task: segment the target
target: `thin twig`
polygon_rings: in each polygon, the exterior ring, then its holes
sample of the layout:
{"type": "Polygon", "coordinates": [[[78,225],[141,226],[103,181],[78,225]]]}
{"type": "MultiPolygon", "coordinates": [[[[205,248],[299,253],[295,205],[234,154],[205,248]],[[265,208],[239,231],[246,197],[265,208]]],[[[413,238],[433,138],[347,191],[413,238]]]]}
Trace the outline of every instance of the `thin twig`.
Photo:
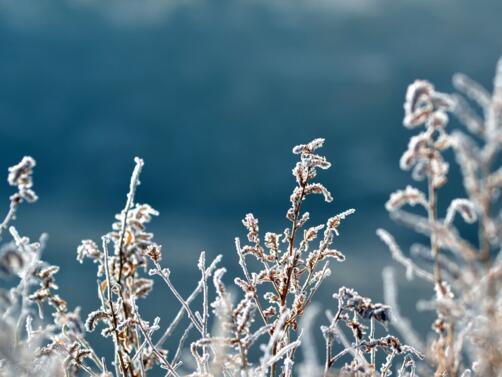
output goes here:
{"type": "Polygon", "coordinates": [[[199,320],[198,320],[193,312],[190,308],[188,303],[184,300],[171,281],[169,275],[170,274],[169,270],[163,270],[158,262],[154,261],[155,266],[156,268],[155,273],[160,276],[180,303],[184,309],[188,316],[195,326],[198,331],[203,335],[203,327],[199,320]]]}
{"type": "MultiPolygon", "coordinates": [[[[157,347],[161,346],[169,337],[178,325],[183,317],[184,313],[186,312],[184,307],[181,307],[175,317],[171,323],[167,328],[156,344],[157,347]]],[[[202,283],[203,282],[199,281],[197,286],[192,292],[186,300],[186,303],[189,305],[198,295],[202,289],[202,283]]],[[[206,270],[206,274],[209,278],[212,274],[221,260],[221,255],[218,255],[206,270]]]]}
{"type": "MultiPolygon", "coordinates": [[[[115,357],[118,357],[123,377],[127,376],[126,365],[121,351],[119,334],[117,328],[118,322],[113,305],[112,292],[112,284],[111,277],[109,272],[108,259],[108,244],[110,241],[107,236],[102,237],[102,241],[104,256],[104,266],[107,285],[107,296],[108,304],[113,323],[112,322],[113,329],[115,349],[115,357]]],[[[118,367],[115,361],[116,374],[119,375],[118,367]]]]}
{"type": "Polygon", "coordinates": [[[161,364],[175,377],[179,377],[179,375],[171,364],[159,351],[153,342],[148,331],[143,327],[142,321],[136,307],[136,305],[133,301],[132,305],[132,309],[135,315],[137,322],[137,326],[140,330],[144,338],[161,364]]]}

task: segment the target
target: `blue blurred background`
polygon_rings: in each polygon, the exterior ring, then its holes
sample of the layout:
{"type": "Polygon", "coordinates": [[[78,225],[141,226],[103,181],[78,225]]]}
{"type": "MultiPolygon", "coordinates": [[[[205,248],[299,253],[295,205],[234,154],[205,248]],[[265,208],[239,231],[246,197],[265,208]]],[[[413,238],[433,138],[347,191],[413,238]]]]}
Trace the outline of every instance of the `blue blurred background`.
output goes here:
{"type": "MultiPolygon", "coordinates": [[[[502,1],[419,0],[110,0],[0,0],[0,159],[3,172],[27,153],[36,158],[35,187],[41,199],[34,205],[22,207],[16,225],[21,233],[34,237],[46,231],[50,236],[46,259],[63,267],[58,276],[63,296],[73,305],[81,305],[85,314],[97,306],[94,266],[90,262],[80,266],[75,259],[75,250],[82,238],[98,239],[109,230],[115,214],[123,208],[134,156],[142,156],[146,162],[137,199],[150,204],[162,214],[150,227],[164,248],[164,263],[174,268],[173,279],[184,293],[190,292],[198,276],[195,263],[201,249],[210,255],[223,254],[231,275],[238,272],[232,239],[246,236],[240,221],[249,210],[259,218],[262,231],[281,231],[287,224],[284,217],[294,182],[290,172],[295,160],[290,147],[319,136],[328,139],[323,151],[334,166],[320,178],[334,194],[334,204],[324,205],[319,198],[312,198],[308,205],[316,222],[354,206],[358,212],[344,223],[336,246],[347,254],[347,262],[334,267],[334,273],[319,294],[325,307],[335,307],[331,295],[342,283],[381,300],[381,267],[393,264],[384,245],[375,236],[376,227],[387,227],[405,244],[420,238],[390,223],[383,206],[390,192],[409,183],[408,174],[400,171],[397,163],[411,133],[401,126],[403,99],[407,84],[419,77],[433,81],[440,90],[451,91],[451,74],[462,70],[490,88],[497,57],[502,54],[502,1]]],[[[412,316],[416,297],[431,297],[430,287],[406,281],[400,273],[403,311],[412,316]]],[[[177,308],[167,291],[160,288],[144,311],[146,317],[166,316],[177,308]]],[[[441,195],[462,193],[454,163],[451,184],[441,195]]],[[[10,189],[6,183],[0,186],[1,210],[6,211],[10,189]]],[[[418,326],[427,329],[429,324],[423,320],[418,326]]]]}

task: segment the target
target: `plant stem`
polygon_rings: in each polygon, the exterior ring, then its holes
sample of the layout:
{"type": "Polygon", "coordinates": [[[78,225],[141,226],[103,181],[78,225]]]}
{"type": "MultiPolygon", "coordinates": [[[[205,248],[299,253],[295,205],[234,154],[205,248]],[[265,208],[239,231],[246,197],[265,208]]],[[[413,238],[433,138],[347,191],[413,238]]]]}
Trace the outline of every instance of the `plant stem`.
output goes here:
{"type": "MultiPolygon", "coordinates": [[[[373,373],[375,376],[376,368],[376,347],[371,348],[370,362],[373,369],[373,373]]],[[[370,331],[369,338],[372,342],[375,338],[375,320],[372,316],[370,322],[370,331]]]]}
{"type": "MultiPolygon", "coordinates": [[[[308,177],[310,173],[310,167],[307,171],[305,181],[301,183],[301,193],[296,205],[292,222],[289,240],[288,261],[293,257],[294,248],[294,244],[298,227],[298,220],[302,202],[304,198],[305,194],[305,188],[308,181],[308,177]]],[[[287,295],[288,295],[291,278],[297,259],[294,259],[290,265],[287,270],[287,278],[286,283],[283,290],[280,295],[281,307],[283,309],[286,305],[287,295]]],[[[275,377],[276,365],[273,363],[270,370],[270,377],[275,377]]],[[[277,351],[275,343],[274,345],[272,355],[275,356],[277,351]]],[[[286,321],[285,330],[286,330],[288,325],[286,321]]]]}
{"type": "Polygon", "coordinates": [[[119,359],[121,371],[123,376],[127,377],[127,371],[123,357],[120,345],[120,340],[117,328],[118,322],[113,306],[111,279],[109,271],[108,260],[108,244],[109,240],[107,237],[103,237],[104,264],[106,278],[107,284],[107,297],[109,308],[111,312],[114,338],[115,338],[115,357],[119,359]]]}
{"type": "Polygon", "coordinates": [[[482,169],[482,182],[484,183],[482,188],[480,201],[481,209],[480,214],[478,236],[479,236],[480,250],[479,258],[486,268],[489,268],[491,264],[490,251],[490,242],[487,235],[488,223],[490,216],[492,202],[491,199],[490,187],[486,187],[486,183],[490,174],[491,166],[491,159],[484,161],[482,169]]]}
{"type": "Polygon", "coordinates": [[[438,287],[438,289],[441,289],[443,294],[444,288],[442,284],[442,280],[439,259],[439,246],[437,234],[436,230],[437,226],[437,190],[433,183],[433,179],[430,175],[428,178],[428,216],[429,222],[431,229],[430,237],[431,249],[432,256],[434,259],[433,276],[434,280],[438,287]]]}

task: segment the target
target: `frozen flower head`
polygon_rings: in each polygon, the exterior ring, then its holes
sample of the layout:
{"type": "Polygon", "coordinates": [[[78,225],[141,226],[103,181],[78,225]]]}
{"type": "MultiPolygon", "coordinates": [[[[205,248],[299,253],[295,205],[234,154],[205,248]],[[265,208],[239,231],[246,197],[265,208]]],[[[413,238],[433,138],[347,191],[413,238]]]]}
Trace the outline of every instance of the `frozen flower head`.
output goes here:
{"type": "Polygon", "coordinates": [[[406,99],[404,104],[405,116],[403,122],[404,126],[408,128],[414,128],[423,124],[428,120],[430,116],[438,110],[445,110],[451,108],[453,104],[452,100],[447,95],[436,92],[433,85],[427,81],[423,80],[416,80],[407,88],[406,99]]]}
{"type": "Polygon", "coordinates": [[[29,202],[35,202],[38,198],[35,192],[31,189],[33,185],[32,174],[34,168],[36,164],[35,160],[29,156],[25,156],[18,164],[13,166],[8,169],[9,174],[8,177],[8,183],[12,186],[16,186],[18,189],[18,193],[14,194],[12,198],[14,200],[19,200],[23,199],[29,202]]]}
{"type": "Polygon", "coordinates": [[[316,149],[320,148],[324,145],[325,139],[321,138],[318,138],[313,140],[307,144],[302,144],[298,145],[293,148],[293,153],[296,154],[312,154],[316,149]]]}
{"type": "Polygon", "coordinates": [[[431,178],[435,187],[441,187],[446,181],[446,177],[449,169],[449,165],[444,159],[441,152],[449,146],[449,136],[444,132],[440,132],[439,137],[434,140],[433,133],[426,131],[412,137],[409,142],[407,150],[403,154],[400,160],[400,167],[404,170],[412,170],[412,178],[419,181],[429,177],[431,178]]]}
{"type": "Polygon", "coordinates": [[[318,168],[325,170],[330,168],[331,164],[327,161],[325,157],[318,155],[314,153],[317,149],[321,148],[324,144],[325,140],[321,138],[318,138],[313,140],[307,144],[301,144],[296,146],[292,149],[293,154],[297,154],[301,155],[301,161],[305,168],[310,168],[314,170],[318,168]]]}
{"type": "Polygon", "coordinates": [[[339,292],[332,296],[339,301],[339,308],[344,312],[353,312],[358,314],[362,319],[373,319],[385,326],[390,320],[390,307],[379,303],[373,303],[371,299],[362,296],[356,291],[352,289],[344,287],[340,287],[339,292]]]}
{"type": "Polygon", "coordinates": [[[407,149],[401,158],[400,165],[403,170],[414,170],[412,175],[415,180],[421,180],[428,177],[432,180],[434,187],[441,187],[445,182],[449,167],[440,153],[451,145],[450,138],[445,129],[448,122],[447,111],[451,111],[453,107],[453,101],[448,95],[436,92],[432,84],[422,80],[417,80],[408,87],[404,107],[405,111],[404,126],[408,128],[413,128],[424,125],[426,129],[411,138],[407,149]]]}
{"type": "Polygon", "coordinates": [[[35,160],[29,156],[25,156],[18,164],[13,166],[8,169],[9,172],[8,181],[10,185],[15,186],[26,188],[31,188],[33,183],[31,175],[34,168],[36,164],[35,160]]]}
{"type": "Polygon", "coordinates": [[[333,199],[329,191],[320,183],[306,183],[317,176],[317,169],[325,170],[331,168],[331,163],[326,158],[315,153],[314,152],[323,146],[325,140],[321,138],[317,138],[306,144],[301,144],[294,147],[292,153],[300,155],[300,160],[295,166],[292,171],[293,176],[296,178],[297,186],[291,195],[290,200],[293,205],[287,216],[290,220],[294,218],[294,213],[298,207],[299,203],[307,196],[311,194],[319,194],[323,195],[326,202],[331,202],[333,199]]]}
{"type": "Polygon", "coordinates": [[[97,245],[94,241],[90,240],[82,240],[81,245],[77,249],[77,259],[81,264],[86,257],[92,259],[96,263],[100,261],[102,254],[97,245]]]}

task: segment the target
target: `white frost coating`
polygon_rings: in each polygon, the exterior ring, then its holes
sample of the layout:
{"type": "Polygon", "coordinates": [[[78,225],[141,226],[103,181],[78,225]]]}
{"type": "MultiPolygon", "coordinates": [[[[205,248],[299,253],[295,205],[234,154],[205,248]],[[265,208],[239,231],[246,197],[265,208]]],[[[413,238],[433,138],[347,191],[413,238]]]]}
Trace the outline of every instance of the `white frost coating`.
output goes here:
{"type": "Polygon", "coordinates": [[[386,202],[385,207],[389,212],[395,211],[396,210],[407,204],[413,206],[419,204],[427,208],[427,201],[424,194],[419,190],[409,185],[403,190],[399,190],[391,194],[389,200],[386,202]]]}
{"type": "Polygon", "coordinates": [[[475,206],[470,200],[462,198],[459,198],[452,200],[448,209],[445,220],[445,224],[452,224],[455,214],[458,213],[462,216],[463,220],[468,223],[474,223],[477,219],[477,215],[475,206]]]}

